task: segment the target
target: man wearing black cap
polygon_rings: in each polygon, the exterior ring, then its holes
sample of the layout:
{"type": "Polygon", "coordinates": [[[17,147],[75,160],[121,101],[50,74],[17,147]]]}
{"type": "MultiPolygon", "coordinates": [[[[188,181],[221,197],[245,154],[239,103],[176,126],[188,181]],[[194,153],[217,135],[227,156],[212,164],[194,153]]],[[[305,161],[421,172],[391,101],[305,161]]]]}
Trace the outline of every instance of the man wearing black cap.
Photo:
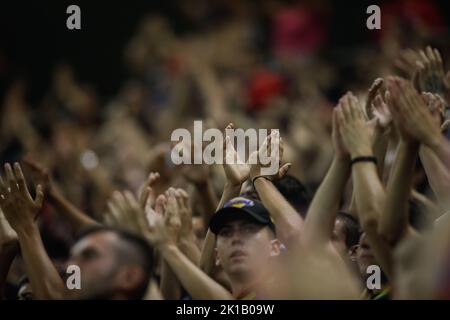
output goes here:
{"type": "Polygon", "coordinates": [[[280,253],[280,241],[276,239],[275,228],[268,211],[259,201],[241,197],[237,197],[226,203],[212,218],[210,224],[210,230],[217,236],[216,249],[216,264],[222,266],[225,273],[229,278],[233,295],[237,299],[248,299],[261,298],[259,290],[262,284],[270,278],[270,268],[273,264],[274,260],[280,253]]]}

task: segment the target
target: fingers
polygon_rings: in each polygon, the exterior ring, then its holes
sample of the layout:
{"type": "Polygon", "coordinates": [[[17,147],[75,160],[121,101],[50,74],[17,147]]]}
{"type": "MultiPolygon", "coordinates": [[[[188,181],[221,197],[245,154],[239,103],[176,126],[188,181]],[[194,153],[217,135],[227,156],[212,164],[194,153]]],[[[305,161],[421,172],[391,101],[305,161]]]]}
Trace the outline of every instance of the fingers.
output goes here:
{"type": "Polygon", "coordinates": [[[350,92],[348,92],[345,96],[341,98],[341,107],[343,118],[344,121],[346,122],[351,121],[352,117],[351,113],[350,100],[349,102],[350,96],[350,92]]]}
{"type": "Polygon", "coordinates": [[[336,107],[333,109],[332,116],[332,132],[335,134],[337,134],[339,131],[338,111],[338,107],[336,107]]]}
{"type": "Polygon", "coordinates": [[[36,188],[36,194],[34,202],[36,208],[41,208],[43,203],[44,197],[43,188],[39,183],[36,188]]]}
{"type": "Polygon", "coordinates": [[[372,107],[373,99],[378,95],[378,91],[383,87],[384,83],[384,79],[382,78],[379,78],[375,79],[372,85],[369,90],[365,107],[365,111],[369,119],[371,119],[373,115],[371,105],[372,107]]]}
{"type": "Polygon", "coordinates": [[[127,210],[126,201],[124,196],[121,192],[117,191],[116,190],[113,194],[113,199],[114,205],[117,209],[117,218],[120,220],[122,220],[122,216],[125,215],[126,215],[127,210]]]}
{"type": "Polygon", "coordinates": [[[17,163],[14,163],[14,172],[17,179],[17,182],[19,186],[19,189],[23,191],[27,195],[31,197],[28,190],[27,186],[26,181],[19,163],[15,162],[17,163]]]}
{"type": "Polygon", "coordinates": [[[130,191],[126,190],[125,192],[124,190],[124,196],[126,204],[131,208],[135,210],[139,210],[139,205],[135,197],[130,191]]]}
{"type": "Polygon", "coordinates": [[[13,190],[18,190],[19,188],[16,179],[14,175],[10,164],[8,163],[7,162],[4,166],[8,190],[12,191],[13,190]]]}
{"type": "Polygon", "coordinates": [[[0,194],[6,194],[7,192],[7,188],[5,183],[2,177],[1,176],[0,174],[0,194]]]}
{"type": "Polygon", "coordinates": [[[292,164],[291,163],[287,163],[283,165],[279,170],[279,178],[281,178],[286,175],[290,168],[291,168],[292,164]]]}
{"type": "Polygon", "coordinates": [[[147,186],[153,187],[155,184],[160,178],[160,174],[157,172],[151,172],[147,180],[147,186]]]}
{"type": "Polygon", "coordinates": [[[117,206],[115,205],[114,200],[109,200],[107,203],[107,205],[109,213],[106,217],[105,215],[105,222],[106,222],[111,225],[120,225],[120,218],[121,214],[117,206]]]}
{"type": "Polygon", "coordinates": [[[184,206],[190,210],[191,210],[190,203],[189,195],[188,194],[185,190],[181,189],[179,189],[180,191],[184,206]]]}
{"type": "Polygon", "coordinates": [[[166,211],[167,201],[167,197],[164,195],[159,195],[156,200],[155,207],[155,213],[160,216],[163,216],[165,209],[166,211]]]}
{"type": "Polygon", "coordinates": [[[341,127],[344,122],[345,124],[345,118],[342,107],[339,105],[338,105],[335,110],[336,110],[336,113],[337,127],[341,127]]]}
{"type": "Polygon", "coordinates": [[[450,129],[450,120],[446,120],[442,125],[441,127],[441,131],[446,131],[449,127],[450,129]]]}
{"type": "Polygon", "coordinates": [[[150,192],[151,192],[152,188],[148,187],[145,187],[140,194],[139,198],[139,202],[142,208],[144,208],[146,207],[150,192]]]}
{"type": "Polygon", "coordinates": [[[433,49],[436,61],[437,61],[439,71],[442,71],[442,73],[444,72],[443,67],[443,60],[441,55],[439,51],[440,50],[434,49],[433,49]]]}

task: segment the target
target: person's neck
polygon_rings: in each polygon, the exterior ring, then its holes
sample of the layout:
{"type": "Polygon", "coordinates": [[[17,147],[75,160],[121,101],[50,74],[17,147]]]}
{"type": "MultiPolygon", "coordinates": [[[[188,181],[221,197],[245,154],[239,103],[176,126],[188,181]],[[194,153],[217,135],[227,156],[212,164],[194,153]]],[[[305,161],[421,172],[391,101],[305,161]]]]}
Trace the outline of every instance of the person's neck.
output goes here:
{"type": "Polygon", "coordinates": [[[244,295],[251,291],[256,287],[259,282],[261,278],[261,275],[257,274],[241,274],[237,275],[229,276],[233,296],[236,297],[240,296],[244,294],[244,295]]]}

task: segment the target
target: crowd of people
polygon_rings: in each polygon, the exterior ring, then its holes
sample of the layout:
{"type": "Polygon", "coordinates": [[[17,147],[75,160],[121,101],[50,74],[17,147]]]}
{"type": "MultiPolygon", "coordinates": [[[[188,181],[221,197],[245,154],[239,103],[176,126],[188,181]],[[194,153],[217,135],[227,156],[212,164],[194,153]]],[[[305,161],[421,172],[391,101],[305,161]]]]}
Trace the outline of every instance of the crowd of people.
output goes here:
{"type": "MultiPolygon", "coordinates": [[[[11,83],[2,103],[0,153],[4,167],[0,175],[0,295],[4,299],[343,299],[450,299],[450,72],[445,69],[450,47],[440,40],[439,25],[414,22],[412,32],[405,34],[404,21],[394,18],[371,47],[363,46],[347,54],[356,71],[351,80],[319,52],[326,42],[328,12],[310,6],[269,1],[266,9],[271,12],[271,40],[261,46],[259,42],[265,30],[247,7],[233,2],[234,15],[205,31],[178,35],[164,16],[154,15],[144,19],[125,49],[125,60],[131,74],[115,97],[110,97],[105,105],[92,87],[78,81],[72,66],[63,64],[54,67],[51,89],[37,106],[29,106],[26,83],[20,78],[11,83]],[[237,128],[275,129],[243,163],[175,165],[171,159],[171,132],[178,128],[192,129],[194,120],[203,120],[204,126],[223,130],[237,128]],[[258,157],[269,148],[279,150],[279,171],[272,175],[266,173],[258,157]],[[80,285],[73,287],[73,266],[79,267],[80,285]],[[334,100],[337,90],[351,90],[334,100]]],[[[224,157],[238,158],[234,141],[226,146],[224,157]]]]}

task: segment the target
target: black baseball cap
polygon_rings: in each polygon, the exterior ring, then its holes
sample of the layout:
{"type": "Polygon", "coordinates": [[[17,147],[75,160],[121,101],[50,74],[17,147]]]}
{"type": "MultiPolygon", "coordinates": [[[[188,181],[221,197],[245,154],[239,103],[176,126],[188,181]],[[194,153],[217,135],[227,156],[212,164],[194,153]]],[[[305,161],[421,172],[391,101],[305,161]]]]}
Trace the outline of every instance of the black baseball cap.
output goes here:
{"type": "Polygon", "coordinates": [[[211,219],[209,229],[216,235],[227,222],[242,218],[251,220],[262,225],[266,225],[275,233],[275,226],[269,213],[260,201],[241,197],[236,197],[226,203],[223,208],[219,209],[211,219]]]}

